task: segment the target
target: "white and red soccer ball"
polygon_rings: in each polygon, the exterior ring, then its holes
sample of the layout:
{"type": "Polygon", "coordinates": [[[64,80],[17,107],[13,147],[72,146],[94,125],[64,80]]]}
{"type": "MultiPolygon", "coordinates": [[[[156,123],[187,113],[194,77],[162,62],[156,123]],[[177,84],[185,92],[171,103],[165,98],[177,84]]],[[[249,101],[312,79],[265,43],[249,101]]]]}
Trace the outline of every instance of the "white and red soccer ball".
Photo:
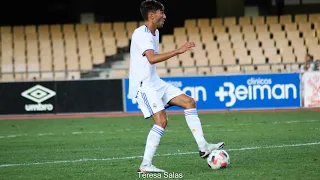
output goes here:
{"type": "Polygon", "coordinates": [[[228,154],[225,150],[215,150],[211,152],[207,158],[207,161],[208,165],[210,168],[215,170],[228,167],[230,164],[230,158],[228,154]]]}

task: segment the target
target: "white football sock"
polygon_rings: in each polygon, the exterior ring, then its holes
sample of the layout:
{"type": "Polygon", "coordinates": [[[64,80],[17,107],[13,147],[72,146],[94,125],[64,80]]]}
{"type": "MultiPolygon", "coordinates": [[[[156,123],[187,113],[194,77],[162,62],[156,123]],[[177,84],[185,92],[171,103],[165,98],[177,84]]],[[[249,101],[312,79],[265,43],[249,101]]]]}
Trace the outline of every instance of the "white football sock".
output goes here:
{"type": "Polygon", "coordinates": [[[151,129],[148,135],[143,158],[142,165],[150,165],[152,164],[152,160],[158,146],[160,142],[161,137],[164,132],[164,129],[161,127],[155,124],[151,129]]]}
{"type": "Polygon", "coordinates": [[[199,148],[199,150],[203,150],[207,144],[206,140],[205,140],[201,124],[199,117],[198,119],[198,114],[196,109],[194,108],[192,109],[188,109],[184,110],[184,114],[185,114],[186,121],[197,143],[199,148]]]}

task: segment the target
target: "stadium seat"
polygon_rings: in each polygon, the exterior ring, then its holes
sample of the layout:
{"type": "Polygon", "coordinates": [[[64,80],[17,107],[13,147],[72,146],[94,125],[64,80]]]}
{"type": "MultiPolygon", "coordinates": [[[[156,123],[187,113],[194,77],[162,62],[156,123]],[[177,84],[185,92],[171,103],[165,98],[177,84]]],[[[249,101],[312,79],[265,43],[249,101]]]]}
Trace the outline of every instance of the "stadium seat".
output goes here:
{"type": "Polygon", "coordinates": [[[262,24],[264,25],[257,25],[255,26],[255,30],[257,34],[262,33],[269,33],[269,26],[266,24],[262,24]]]}
{"type": "Polygon", "coordinates": [[[195,67],[191,67],[189,68],[184,68],[184,70],[183,74],[187,76],[193,76],[197,75],[197,68],[195,67]]]}
{"type": "Polygon", "coordinates": [[[221,57],[223,61],[224,66],[225,65],[232,65],[236,64],[236,58],[232,53],[232,51],[230,52],[227,51],[224,55],[223,53],[221,57]]]}
{"type": "MultiPolygon", "coordinates": [[[[167,61],[163,61],[156,64],[157,69],[158,68],[165,68],[167,65],[167,61]]],[[[168,61],[168,62],[172,60],[171,59],[169,60],[168,61]]],[[[130,62],[128,61],[127,61],[128,63],[130,62]]],[[[128,65],[127,67],[129,67],[128,65]]]]}
{"type": "Polygon", "coordinates": [[[272,36],[275,41],[276,39],[276,44],[277,42],[277,41],[281,40],[286,39],[286,33],[284,31],[281,31],[277,32],[272,32],[272,36]]]}
{"type": "Polygon", "coordinates": [[[10,73],[10,74],[14,72],[13,70],[14,68],[12,62],[1,62],[1,72],[4,73],[10,73]]]}
{"type": "Polygon", "coordinates": [[[246,74],[257,73],[257,72],[254,66],[252,65],[245,65],[247,66],[242,66],[243,72],[246,74]]]}
{"type": "Polygon", "coordinates": [[[282,56],[282,62],[285,63],[292,63],[296,62],[296,56],[292,53],[283,53],[282,56]]]}
{"type": "Polygon", "coordinates": [[[243,42],[243,34],[239,32],[240,33],[234,33],[230,34],[230,40],[232,43],[239,42],[239,41],[243,42]]]}
{"type": "Polygon", "coordinates": [[[264,55],[267,57],[269,57],[277,54],[277,49],[274,47],[267,47],[269,48],[264,48],[264,55]]]}
{"type": "Polygon", "coordinates": [[[193,54],[193,59],[195,60],[195,64],[198,65],[208,65],[208,59],[206,55],[206,51],[202,50],[203,51],[195,51],[193,54]]]}
{"type": "Polygon", "coordinates": [[[216,39],[218,43],[229,42],[230,37],[228,33],[217,33],[216,35],[216,39]]]}
{"type": "Polygon", "coordinates": [[[228,74],[241,74],[242,73],[241,70],[240,66],[236,65],[234,66],[228,66],[227,69],[228,74]]]}
{"type": "Polygon", "coordinates": [[[300,32],[297,30],[291,30],[293,31],[288,31],[286,32],[287,36],[287,39],[292,40],[292,39],[296,39],[300,38],[300,32]]]}
{"type": "Polygon", "coordinates": [[[228,30],[228,33],[231,35],[235,33],[240,33],[241,31],[241,26],[235,25],[229,25],[227,26],[228,30]]]}
{"type": "Polygon", "coordinates": [[[227,17],[223,19],[223,21],[224,25],[228,27],[229,26],[237,25],[236,24],[236,18],[234,17],[227,17]]]}
{"type": "Polygon", "coordinates": [[[272,39],[266,39],[262,41],[261,42],[261,47],[265,49],[270,48],[276,47],[275,46],[275,41],[272,39]]]}
{"type": "Polygon", "coordinates": [[[255,26],[249,24],[247,25],[243,25],[242,28],[242,33],[246,34],[247,33],[254,33],[255,31],[255,26]]]}
{"type": "Polygon", "coordinates": [[[284,46],[286,47],[280,47],[279,49],[279,53],[283,55],[286,54],[293,54],[293,47],[289,46],[284,46]]]}
{"type": "Polygon", "coordinates": [[[257,68],[257,72],[262,73],[270,73],[271,71],[270,65],[258,65],[257,68]]]}
{"type": "Polygon", "coordinates": [[[253,32],[254,33],[245,33],[244,35],[244,39],[246,42],[254,40],[258,39],[257,38],[257,34],[253,32]]]}
{"type": "Polygon", "coordinates": [[[309,22],[313,23],[318,22],[320,22],[320,13],[315,13],[313,14],[309,14],[308,18],[309,22]]]}
{"type": "Polygon", "coordinates": [[[307,14],[298,14],[294,16],[294,17],[296,23],[307,22],[308,21],[307,18],[307,14]]]}
{"type": "Polygon", "coordinates": [[[41,77],[39,72],[37,73],[28,73],[28,80],[34,81],[32,80],[37,81],[42,79],[39,77],[41,77]]]}
{"type": "Polygon", "coordinates": [[[297,25],[296,23],[289,23],[284,25],[285,31],[296,31],[298,26],[297,25]]]}
{"type": "Polygon", "coordinates": [[[270,24],[268,25],[274,24],[278,24],[278,16],[267,16],[266,19],[266,24],[270,24]]]}
{"type": "Polygon", "coordinates": [[[174,28],[174,33],[173,33],[175,37],[180,36],[185,36],[186,34],[186,29],[183,27],[178,27],[174,28]]]}
{"type": "Polygon", "coordinates": [[[223,19],[221,18],[212,18],[211,21],[211,23],[210,23],[212,27],[216,27],[223,26],[223,19]]]}
{"type": "Polygon", "coordinates": [[[282,26],[279,24],[270,24],[269,27],[270,32],[274,33],[277,32],[282,32],[282,26]]]}
{"type": "Polygon", "coordinates": [[[110,23],[101,23],[100,26],[101,31],[103,36],[108,37],[112,37],[114,36],[113,27],[112,29],[112,24],[110,23]]]}
{"type": "Polygon", "coordinates": [[[292,16],[290,15],[281,15],[279,18],[279,23],[282,24],[287,24],[292,23],[292,16]]]}
{"type": "Polygon", "coordinates": [[[213,31],[212,27],[200,27],[199,30],[200,30],[200,34],[201,36],[211,34],[213,33],[213,31]]]}
{"type": "Polygon", "coordinates": [[[92,51],[92,63],[95,65],[99,65],[104,63],[105,61],[105,55],[103,51],[102,47],[98,48],[93,48],[92,51]]]}
{"type": "Polygon", "coordinates": [[[243,49],[245,46],[245,42],[241,40],[239,40],[232,43],[232,48],[235,50],[239,49],[243,49]]]}
{"type": "Polygon", "coordinates": [[[180,66],[180,61],[177,56],[175,56],[171,58],[167,61],[166,62],[166,66],[169,67],[176,67],[180,66]]]}
{"type": "Polygon", "coordinates": [[[239,47],[235,48],[234,46],[233,48],[235,57],[246,56],[248,55],[248,51],[247,48],[243,45],[240,46],[239,44],[239,47]]]}
{"type": "Polygon", "coordinates": [[[223,42],[219,42],[219,48],[221,52],[228,51],[228,50],[232,50],[232,43],[229,41],[225,41],[223,42]]]}
{"type": "Polygon", "coordinates": [[[131,39],[131,37],[135,29],[138,28],[138,25],[136,21],[129,21],[125,23],[127,34],[129,39],[131,39]]]}
{"type": "Polygon", "coordinates": [[[200,29],[197,27],[188,27],[190,28],[186,28],[187,34],[189,36],[193,36],[191,35],[196,36],[194,35],[199,36],[201,35],[199,35],[200,29]]]}
{"type": "Polygon", "coordinates": [[[54,73],[52,72],[42,72],[41,75],[41,80],[53,80],[54,78],[54,73]]]}
{"type": "Polygon", "coordinates": [[[286,65],[286,71],[289,72],[300,72],[300,69],[298,64],[289,64],[291,65],[286,65]]]}
{"type": "Polygon", "coordinates": [[[80,69],[84,71],[88,71],[92,69],[93,66],[91,58],[92,58],[91,55],[87,54],[88,55],[81,55],[79,56],[80,60],[79,58],[80,62],[79,62],[80,64],[80,69]]]}
{"type": "Polygon", "coordinates": [[[246,25],[250,25],[251,23],[251,17],[249,16],[245,16],[243,17],[239,17],[238,22],[239,20],[239,25],[243,25],[241,26],[246,25]]]}
{"type": "Polygon", "coordinates": [[[14,75],[12,74],[2,74],[1,79],[2,82],[8,82],[15,81],[14,75]]]}
{"type": "Polygon", "coordinates": [[[263,16],[256,16],[252,17],[252,24],[255,25],[264,25],[265,23],[265,17],[263,16]]]}
{"type": "Polygon", "coordinates": [[[315,38],[317,37],[310,36],[310,37],[305,38],[305,44],[307,47],[318,46],[319,44],[319,39],[315,38]]]}
{"type": "Polygon", "coordinates": [[[279,48],[288,47],[289,45],[289,41],[286,39],[281,39],[273,38],[276,39],[275,44],[276,42],[276,47],[279,48]]]}
{"type": "Polygon", "coordinates": [[[110,74],[110,78],[124,78],[128,77],[128,70],[122,69],[116,69],[112,70],[110,74]]]}
{"type": "Polygon", "coordinates": [[[206,18],[199,18],[201,19],[197,19],[197,27],[202,27],[200,28],[205,27],[209,27],[210,25],[210,19],[206,18]]]}
{"type": "Polygon", "coordinates": [[[295,52],[296,58],[296,62],[301,63],[305,63],[306,51],[299,51],[303,49],[299,49],[299,50],[295,52]]]}
{"type": "Polygon", "coordinates": [[[169,75],[172,76],[183,76],[183,68],[182,68],[178,67],[180,68],[173,68],[169,69],[169,75]]]}
{"type": "Polygon", "coordinates": [[[191,57],[191,53],[189,53],[188,51],[182,54],[179,54],[178,57],[180,61],[182,64],[182,66],[195,66],[195,62],[193,58],[191,57]]]}
{"type": "Polygon", "coordinates": [[[201,36],[198,34],[192,34],[194,35],[189,35],[188,37],[188,41],[194,42],[196,45],[195,49],[196,48],[201,47],[202,43],[201,42],[201,36]]]}
{"type": "Polygon", "coordinates": [[[187,42],[188,39],[186,35],[178,35],[180,36],[175,36],[175,42],[177,46],[181,46],[182,45],[186,42],[187,42]]]}
{"type": "Polygon", "coordinates": [[[67,77],[68,80],[76,80],[81,79],[80,72],[68,72],[67,77]]]}
{"type": "Polygon", "coordinates": [[[217,26],[213,27],[213,30],[214,34],[225,33],[226,33],[226,27],[224,26],[217,26]]]}
{"type": "Polygon", "coordinates": [[[165,68],[157,68],[157,72],[161,78],[162,77],[168,76],[168,70],[165,68]]]}
{"type": "Polygon", "coordinates": [[[262,64],[266,63],[266,59],[264,55],[263,56],[263,51],[262,49],[258,47],[259,48],[254,48],[250,49],[250,56],[251,56],[253,60],[253,64],[262,64]]]}
{"type": "Polygon", "coordinates": [[[308,53],[312,55],[313,54],[317,54],[318,53],[320,49],[320,45],[313,45],[315,46],[310,46],[308,49],[308,53]]]}
{"type": "Polygon", "coordinates": [[[215,41],[210,41],[206,42],[203,42],[204,44],[205,49],[208,51],[213,51],[217,50],[218,46],[218,43],[215,41]]]}
{"type": "Polygon", "coordinates": [[[212,33],[208,34],[203,34],[201,35],[201,39],[202,43],[212,43],[214,41],[214,37],[212,33]]]}
{"type": "Polygon", "coordinates": [[[141,26],[145,24],[145,22],[143,21],[139,21],[138,24],[138,26],[141,26]]]}
{"type": "Polygon", "coordinates": [[[290,40],[291,44],[291,46],[295,48],[298,47],[305,46],[304,41],[304,39],[300,38],[295,38],[297,39],[292,39],[290,40]]]}
{"type": "Polygon", "coordinates": [[[259,47],[259,41],[257,40],[250,40],[252,41],[247,41],[246,44],[246,46],[248,49],[257,48],[259,47]]]}
{"type": "Polygon", "coordinates": [[[268,59],[268,63],[281,63],[282,61],[282,57],[280,55],[276,54],[272,54],[268,56],[266,56],[268,59]]]}
{"type": "Polygon", "coordinates": [[[198,70],[198,75],[207,75],[211,74],[211,68],[207,67],[199,67],[198,70]]]}
{"type": "Polygon", "coordinates": [[[236,59],[238,59],[238,63],[241,64],[252,64],[252,58],[251,57],[247,55],[242,55],[244,56],[240,56],[236,59]]]}
{"type": "Polygon", "coordinates": [[[224,66],[213,66],[215,67],[211,67],[211,74],[216,75],[222,74],[226,74],[227,73],[224,66]]]}
{"type": "Polygon", "coordinates": [[[298,24],[298,30],[302,31],[300,32],[308,31],[312,30],[312,24],[309,22],[301,22],[296,24],[298,24]]]}
{"type": "Polygon", "coordinates": [[[112,27],[114,31],[114,32],[121,31],[125,31],[126,30],[125,26],[125,22],[119,22],[121,21],[112,23],[112,27]]]}
{"type": "Polygon", "coordinates": [[[166,43],[164,44],[163,45],[162,52],[166,52],[171,51],[175,49],[176,49],[177,45],[174,43],[166,43]]]}
{"type": "Polygon", "coordinates": [[[197,20],[195,19],[186,19],[184,22],[184,27],[189,28],[197,27],[197,20]]]}
{"type": "Polygon", "coordinates": [[[276,65],[271,65],[271,72],[277,73],[278,72],[285,72],[285,70],[284,65],[280,64],[276,65]]]}

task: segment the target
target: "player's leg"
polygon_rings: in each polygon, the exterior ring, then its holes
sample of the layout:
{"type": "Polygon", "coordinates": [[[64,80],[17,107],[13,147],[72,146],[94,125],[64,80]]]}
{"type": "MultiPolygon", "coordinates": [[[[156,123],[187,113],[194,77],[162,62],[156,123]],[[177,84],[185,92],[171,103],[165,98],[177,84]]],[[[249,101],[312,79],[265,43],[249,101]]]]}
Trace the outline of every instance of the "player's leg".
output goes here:
{"type": "Polygon", "coordinates": [[[191,97],[186,95],[179,89],[173,86],[169,86],[164,96],[166,98],[165,100],[169,105],[182,107],[184,110],[185,118],[188,125],[197,143],[200,152],[200,156],[204,158],[213,150],[223,148],[224,144],[225,143],[221,142],[216,144],[210,144],[206,142],[202,128],[201,122],[198,116],[198,113],[196,108],[196,104],[195,100],[191,97]]]}
{"type": "Polygon", "coordinates": [[[140,108],[141,109],[143,113],[145,118],[147,118],[152,117],[154,120],[154,124],[152,128],[151,128],[147,137],[145,149],[143,157],[143,160],[138,171],[141,172],[164,172],[164,170],[157,168],[156,167],[152,165],[152,160],[157,149],[160,143],[160,140],[165,130],[165,128],[167,124],[167,116],[162,102],[160,98],[156,98],[160,96],[158,96],[156,91],[151,90],[147,90],[144,92],[140,92],[140,93],[137,98],[140,108]]]}

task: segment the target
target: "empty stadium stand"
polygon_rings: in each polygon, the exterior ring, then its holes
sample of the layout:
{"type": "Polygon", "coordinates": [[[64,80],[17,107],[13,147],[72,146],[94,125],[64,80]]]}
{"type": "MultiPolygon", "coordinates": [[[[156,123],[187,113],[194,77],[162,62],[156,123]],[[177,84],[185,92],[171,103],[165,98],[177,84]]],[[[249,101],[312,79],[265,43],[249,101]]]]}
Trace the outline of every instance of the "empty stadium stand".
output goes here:
{"type": "MultiPolygon", "coordinates": [[[[160,51],[169,51],[177,48],[187,41],[194,41],[197,46],[192,50],[157,65],[157,71],[162,76],[224,74],[245,73],[290,72],[299,71],[299,64],[303,63],[307,53],[313,55],[315,60],[320,59],[319,43],[320,35],[320,14],[300,14],[296,15],[244,17],[186,19],[183,27],[175,27],[172,34],[162,35],[160,47],[160,51]]],[[[106,69],[109,78],[120,78],[128,76],[129,61],[130,57],[125,55],[128,51],[132,32],[144,22],[127,22],[102,23],[90,24],[71,24],[15,26],[1,26],[0,31],[1,37],[0,42],[1,64],[0,68],[1,76],[1,81],[79,79],[85,77],[90,77],[90,73],[95,75],[96,69],[106,69]],[[115,60],[122,60],[115,63],[115,60]]]]}

